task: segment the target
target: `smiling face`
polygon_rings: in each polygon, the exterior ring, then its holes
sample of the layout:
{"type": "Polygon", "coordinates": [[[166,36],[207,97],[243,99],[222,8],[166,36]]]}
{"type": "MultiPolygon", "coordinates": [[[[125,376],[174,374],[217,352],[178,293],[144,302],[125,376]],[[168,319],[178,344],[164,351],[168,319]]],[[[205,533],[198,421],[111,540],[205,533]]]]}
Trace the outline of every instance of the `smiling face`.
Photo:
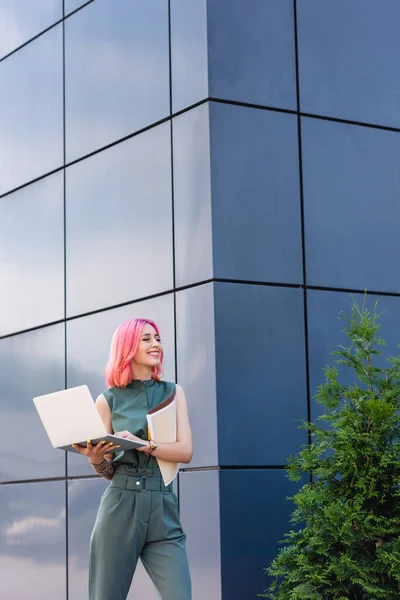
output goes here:
{"type": "Polygon", "coordinates": [[[151,324],[146,323],[143,327],[138,348],[132,360],[132,367],[149,367],[150,369],[161,364],[162,352],[161,340],[159,335],[151,324]]]}

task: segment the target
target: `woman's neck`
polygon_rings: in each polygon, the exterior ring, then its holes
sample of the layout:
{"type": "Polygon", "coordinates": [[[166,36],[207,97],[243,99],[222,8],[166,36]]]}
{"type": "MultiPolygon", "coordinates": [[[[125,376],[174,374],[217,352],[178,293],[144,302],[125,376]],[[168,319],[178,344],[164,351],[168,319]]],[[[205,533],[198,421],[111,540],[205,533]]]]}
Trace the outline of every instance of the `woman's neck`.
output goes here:
{"type": "Polygon", "coordinates": [[[135,380],[143,380],[141,381],[150,380],[152,377],[152,370],[151,366],[150,368],[144,365],[143,366],[137,365],[133,366],[135,367],[132,366],[132,379],[135,380]]]}

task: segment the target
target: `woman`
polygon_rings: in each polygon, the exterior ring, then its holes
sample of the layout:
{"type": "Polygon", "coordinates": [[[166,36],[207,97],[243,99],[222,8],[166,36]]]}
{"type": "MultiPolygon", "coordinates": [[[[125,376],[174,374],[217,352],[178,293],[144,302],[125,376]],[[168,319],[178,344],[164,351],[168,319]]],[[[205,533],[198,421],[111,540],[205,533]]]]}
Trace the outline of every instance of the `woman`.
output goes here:
{"type": "Polygon", "coordinates": [[[191,600],[191,586],[186,551],[186,538],[180,523],[176,497],[170,485],[165,488],[156,459],[189,464],[192,457],[192,439],[185,394],[179,385],[161,381],[163,353],[159,331],[155,323],[146,319],[132,319],[120,325],[113,336],[109,360],[106,370],[106,378],[109,389],[97,398],[96,406],[108,432],[133,440],[147,440],[147,412],[176,393],[177,406],[177,441],[173,443],[156,443],[153,439],[139,449],[110,454],[110,444],[100,443],[93,447],[89,439],[87,447],[74,445],[80,453],[86,455],[96,471],[111,482],[102,497],[91,539],[89,577],[89,600],[126,600],[139,557],[163,600],[191,600]]]}

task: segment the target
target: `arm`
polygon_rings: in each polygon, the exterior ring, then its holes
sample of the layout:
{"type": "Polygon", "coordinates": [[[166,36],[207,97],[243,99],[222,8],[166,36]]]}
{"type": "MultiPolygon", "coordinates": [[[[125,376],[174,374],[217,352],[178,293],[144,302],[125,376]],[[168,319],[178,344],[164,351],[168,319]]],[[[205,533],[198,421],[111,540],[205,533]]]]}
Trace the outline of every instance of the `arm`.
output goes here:
{"type": "MultiPolygon", "coordinates": [[[[103,394],[100,394],[96,400],[96,408],[101,418],[106,429],[107,433],[112,434],[114,433],[112,425],[112,416],[110,408],[103,394]]],[[[111,461],[114,456],[112,452],[111,454],[105,455],[105,458],[111,461]]]]}
{"type": "Polygon", "coordinates": [[[193,451],[192,436],[189,418],[187,404],[184,392],[181,386],[177,385],[176,388],[177,414],[177,441],[173,443],[160,443],[156,450],[152,451],[151,455],[166,461],[185,463],[191,462],[193,451]]]}
{"type": "MultiPolygon", "coordinates": [[[[95,446],[92,446],[88,440],[87,447],[74,446],[80,453],[86,455],[96,472],[106,479],[111,480],[113,476],[115,468],[112,462],[113,454],[107,453],[107,446],[100,442],[95,446]]],[[[111,411],[105,398],[101,393],[96,400],[96,407],[105,426],[107,433],[113,433],[111,411]]]]}

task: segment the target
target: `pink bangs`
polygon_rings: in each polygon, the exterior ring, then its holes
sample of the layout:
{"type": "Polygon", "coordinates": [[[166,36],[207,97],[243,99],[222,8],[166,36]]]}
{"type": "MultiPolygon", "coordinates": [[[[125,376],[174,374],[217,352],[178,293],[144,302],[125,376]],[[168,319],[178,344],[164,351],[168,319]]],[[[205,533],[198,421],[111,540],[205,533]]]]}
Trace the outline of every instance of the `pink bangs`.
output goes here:
{"type": "MultiPolygon", "coordinates": [[[[105,372],[107,385],[110,387],[125,387],[132,381],[131,362],[138,348],[143,327],[147,323],[153,326],[159,336],[159,330],[157,325],[151,320],[138,318],[129,320],[121,324],[115,332],[112,339],[109,359],[105,372]]],[[[159,380],[162,374],[163,352],[161,352],[161,365],[152,368],[152,379],[159,380]]]]}

